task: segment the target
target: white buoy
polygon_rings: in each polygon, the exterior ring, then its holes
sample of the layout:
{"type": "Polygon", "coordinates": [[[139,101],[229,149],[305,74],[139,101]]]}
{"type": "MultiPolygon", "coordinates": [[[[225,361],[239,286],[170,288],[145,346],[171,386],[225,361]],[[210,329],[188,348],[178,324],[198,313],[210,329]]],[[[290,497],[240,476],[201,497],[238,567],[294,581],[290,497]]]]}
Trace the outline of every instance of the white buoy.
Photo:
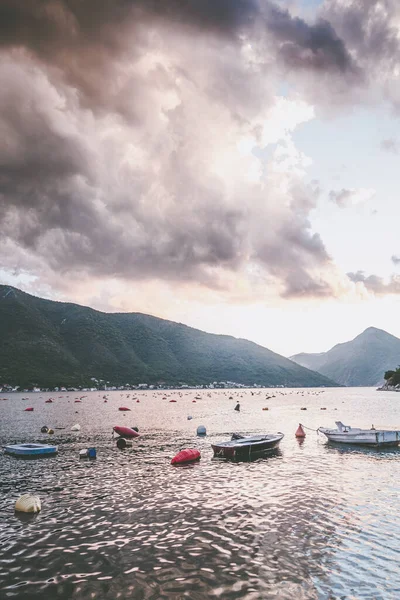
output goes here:
{"type": "Polygon", "coordinates": [[[81,430],[81,426],[78,424],[76,424],[71,427],[71,431],[79,431],[81,430]]]}
{"type": "Polygon", "coordinates": [[[15,505],[15,510],[20,512],[31,513],[36,513],[40,512],[41,508],[41,502],[39,497],[29,494],[23,494],[17,501],[15,505]]]}

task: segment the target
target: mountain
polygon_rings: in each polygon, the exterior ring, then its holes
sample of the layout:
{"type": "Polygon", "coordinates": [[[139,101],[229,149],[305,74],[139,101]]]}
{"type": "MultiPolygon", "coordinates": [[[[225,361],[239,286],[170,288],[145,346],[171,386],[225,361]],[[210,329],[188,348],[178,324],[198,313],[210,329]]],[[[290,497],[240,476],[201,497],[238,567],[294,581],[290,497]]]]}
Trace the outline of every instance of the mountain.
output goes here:
{"type": "Polygon", "coordinates": [[[233,381],[244,384],[300,386],[331,386],[336,384],[320,374],[310,371],[275,353],[252,342],[223,335],[209,334],[184,325],[139,313],[104,313],[79,305],[40,299],[8,286],[0,286],[0,383],[26,386],[36,384],[42,387],[88,385],[91,377],[119,384],[131,383],[202,384],[218,381],[233,381]]]}
{"type": "Polygon", "coordinates": [[[326,352],[314,354],[300,353],[289,358],[298,364],[316,371],[346,386],[376,386],[383,382],[385,370],[396,368],[400,363],[400,339],[382,330],[370,326],[365,331],[349,342],[338,344],[326,352]]]}

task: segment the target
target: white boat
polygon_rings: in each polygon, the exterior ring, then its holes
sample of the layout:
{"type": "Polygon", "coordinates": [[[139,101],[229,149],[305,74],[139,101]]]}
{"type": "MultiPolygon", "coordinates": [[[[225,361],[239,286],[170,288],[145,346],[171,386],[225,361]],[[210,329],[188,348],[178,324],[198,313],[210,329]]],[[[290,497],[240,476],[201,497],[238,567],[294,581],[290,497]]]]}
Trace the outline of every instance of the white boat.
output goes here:
{"type": "Polygon", "coordinates": [[[20,457],[39,457],[55,455],[58,451],[58,447],[51,445],[35,443],[28,443],[24,444],[8,445],[4,446],[4,452],[8,454],[20,457]]]}
{"type": "Polygon", "coordinates": [[[329,429],[321,427],[317,430],[321,432],[332,442],[372,446],[378,447],[385,446],[395,446],[400,444],[400,430],[387,430],[375,429],[373,425],[371,429],[353,428],[344,424],[341,421],[336,421],[337,429],[329,429]]]}

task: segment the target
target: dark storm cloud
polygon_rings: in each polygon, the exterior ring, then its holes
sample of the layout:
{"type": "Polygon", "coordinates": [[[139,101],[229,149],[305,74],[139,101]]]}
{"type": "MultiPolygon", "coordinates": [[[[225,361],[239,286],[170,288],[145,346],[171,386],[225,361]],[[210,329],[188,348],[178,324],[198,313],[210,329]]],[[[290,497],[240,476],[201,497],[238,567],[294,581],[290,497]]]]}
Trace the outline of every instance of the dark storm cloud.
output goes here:
{"type": "Polygon", "coordinates": [[[396,111],[400,111],[400,90],[398,84],[397,70],[400,57],[400,39],[398,33],[398,25],[400,13],[400,5],[398,0],[331,0],[323,4],[321,13],[331,24],[344,43],[356,62],[367,76],[374,94],[381,93],[386,102],[390,102],[396,111]]]}
{"type": "Polygon", "coordinates": [[[315,24],[310,25],[300,18],[293,18],[290,14],[274,5],[270,4],[267,9],[267,25],[269,30],[277,40],[281,42],[280,55],[288,66],[295,69],[307,69],[325,72],[329,71],[350,72],[357,74],[358,70],[344,44],[328,21],[319,19],[315,24]]]}
{"type": "Polygon", "coordinates": [[[331,24],[323,19],[312,25],[267,1],[240,0],[0,0],[0,218],[9,261],[13,262],[9,248],[24,250],[24,260],[41,258],[53,272],[66,273],[81,271],[93,276],[195,280],[218,288],[222,269],[238,273],[250,258],[283,283],[286,297],[329,294],[330,286],[312,271],[331,265],[321,238],[312,232],[308,214],[315,204],[314,190],[305,185],[301,194],[292,189],[280,207],[274,186],[258,186],[244,179],[240,163],[231,159],[227,173],[223,159],[237,143],[235,137],[259,131],[272,96],[268,82],[268,71],[277,68],[314,75],[316,87],[322,72],[357,80],[361,72],[331,24]],[[251,42],[252,59],[245,58],[245,43],[251,42]]]}
{"type": "Polygon", "coordinates": [[[381,277],[374,275],[366,276],[363,271],[358,271],[354,273],[347,273],[347,275],[352,282],[357,283],[362,283],[368,291],[372,292],[377,295],[396,294],[400,294],[400,276],[392,275],[387,283],[381,277]]]}
{"type": "Polygon", "coordinates": [[[351,0],[344,2],[340,0],[334,0],[325,4],[322,10],[323,14],[330,22],[351,50],[360,54],[360,59],[378,61],[383,58],[390,63],[394,62],[399,51],[399,41],[396,23],[399,7],[397,0],[351,0]]]}
{"type": "Polygon", "coordinates": [[[88,59],[93,65],[112,56],[116,52],[140,42],[139,26],[155,20],[166,20],[172,25],[188,25],[198,30],[210,31],[218,35],[254,35],[256,29],[279,44],[280,53],[284,61],[291,67],[343,71],[354,70],[355,66],[343,42],[337,35],[329,22],[321,20],[311,25],[268,1],[246,0],[88,0],[38,0],[34,3],[23,0],[2,0],[0,7],[0,42],[2,46],[27,48],[49,62],[66,61],[66,53],[79,54],[81,59],[88,59]]]}

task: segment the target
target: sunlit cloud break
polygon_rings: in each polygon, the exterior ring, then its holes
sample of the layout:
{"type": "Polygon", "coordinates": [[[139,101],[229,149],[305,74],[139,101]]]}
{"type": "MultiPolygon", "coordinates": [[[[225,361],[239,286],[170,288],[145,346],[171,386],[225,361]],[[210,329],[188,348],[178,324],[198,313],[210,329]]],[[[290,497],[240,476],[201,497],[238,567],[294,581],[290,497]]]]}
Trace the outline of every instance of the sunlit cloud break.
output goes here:
{"type": "MultiPolygon", "coordinates": [[[[339,297],[353,289],[354,278],[336,265],[334,256],[313,224],[313,214],[323,201],[320,182],[308,176],[315,159],[297,146],[296,131],[319,118],[359,104],[377,102],[384,92],[396,111],[399,97],[395,56],[399,56],[399,43],[392,31],[400,16],[396,3],[387,1],[379,13],[376,2],[368,2],[362,11],[358,2],[324,1],[311,22],[294,13],[289,2],[251,1],[108,0],[27,2],[23,0],[2,0],[0,7],[0,213],[2,232],[0,249],[3,271],[24,273],[30,288],[53,290],[53,294],[77,294],[77,281],[96,287],[100,299],[102,282],[120,281],[133,286],[163,284],[204,290],[205,296],[235,301],[339,297]]],[[[374,186],[344,183],[330,188],[329,199],[341,208],[372,202],[376,193],[374,186]]],[[[396,151],[396,142],[387,136],[381,144],[388,154],[396,151]]],[[[378,288],[358,276],[357,283],[375,292],[378,288]]]]}

